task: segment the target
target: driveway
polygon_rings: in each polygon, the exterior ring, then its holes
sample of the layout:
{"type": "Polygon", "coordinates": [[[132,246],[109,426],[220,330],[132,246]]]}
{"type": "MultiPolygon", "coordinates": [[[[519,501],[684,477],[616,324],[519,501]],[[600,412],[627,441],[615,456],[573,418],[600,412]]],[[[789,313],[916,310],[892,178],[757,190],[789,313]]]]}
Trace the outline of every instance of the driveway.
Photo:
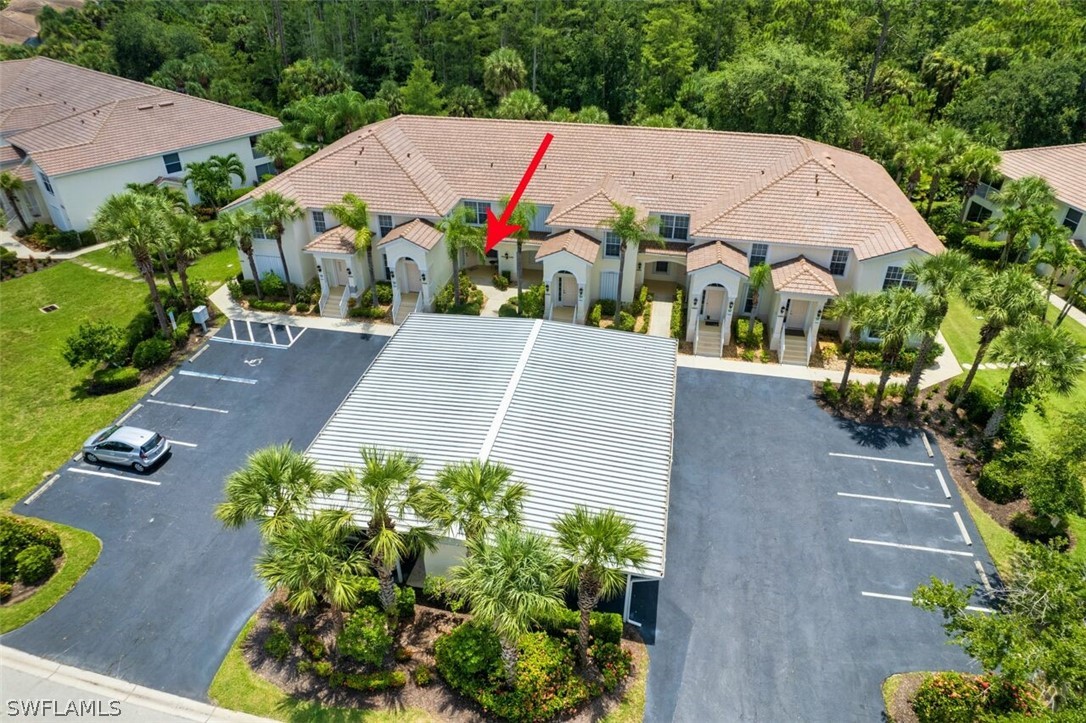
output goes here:
{"type": "Polygon", "coordinates": [[[880,682],[894,672],[972,667],[960,649],[947,645],[938,615],[914,609],[908,600],[916,586],[936,576],[963,584],[980,584],[977,562],[990,577],[995,571],[935,446],[930,458],[918,433],[846,424],[821,411],[812,400],[810,382],[679,368],[666,578],[661,581],[647,697],[646,721],[877,721],[882,711],[880,682]]]}
{"type": "Polygon", "coordinates": [[[57,481],[16,511],[92,531],[104,542],[101,557],[76,587],[53,608],[26,626],[4,636],[4,644],[48,659],[202,701],[226,652],[242,626],[267,593],[251,569],[260,544],[256,530],[226,531],[211,513],[221,499],[224,477],[243,464],[248,453],[270,444],[289,442],[303,450],[356,382],[384,342],[382,337],[238,322],[233,336],[229,326],[218,334],[244,342],[211,342],[142,399],[124,423],[156,430],[174,442],[172,456],[143,476],[128,470],[73,461],[62,469],[57,481]]]}

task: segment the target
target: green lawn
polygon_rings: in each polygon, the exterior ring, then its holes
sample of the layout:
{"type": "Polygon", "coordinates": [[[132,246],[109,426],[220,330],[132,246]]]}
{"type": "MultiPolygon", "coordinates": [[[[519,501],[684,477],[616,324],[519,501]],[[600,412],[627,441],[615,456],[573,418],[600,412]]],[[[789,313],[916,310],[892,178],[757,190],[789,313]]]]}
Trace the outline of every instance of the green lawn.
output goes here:
{"type": "MultiPolygon", "coordinates": [[[[234,277],[240,270],[237,250],[231,247],[202,256],[189,270],[189,277],[208,281],[213,287],[234,277]]],[[[134,263],[130,256],[115,257],[107,247],[78,257],[91,264],[133,274],[137,273],[134,263]]]]}
{"type": "Polygon", "coordinates": [[[978,340],[980,325],[980,321],[975,318],[976,314],[965,302],[955,297],[949,307],[948,313],[942,325],[941,330],[957,360],[964,366],[971,364],[979,345],[978,340]]]}

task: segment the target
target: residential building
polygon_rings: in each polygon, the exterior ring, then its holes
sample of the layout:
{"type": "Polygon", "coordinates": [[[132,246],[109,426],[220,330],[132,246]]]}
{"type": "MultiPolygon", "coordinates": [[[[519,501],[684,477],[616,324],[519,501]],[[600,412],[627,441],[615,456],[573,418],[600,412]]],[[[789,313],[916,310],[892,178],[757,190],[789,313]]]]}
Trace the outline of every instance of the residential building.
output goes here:
{"type": "MultiPolygon", "coordinates": [[[[185,165],[217,155],[237,154],[245,168],[245,179],[232,178],[235,187],[256,182],[261,174],[273,172],[271,161],[258,155],[254,145],[260,134],[281,127],[277,118],[178,93],[42,57],[0,62],[0,170],[12,170],[26,185],[19,200],[26,221],[51,223],[63,230],[86,230],[100,204],[110,195],[124,191],[127,184],[152,182],[187,188],[191,202],[197,199],[185,182],[185,165]]],[[[5,198],[3,202],[9,219],[16,216],[5,198]]]]}
{"type": "MultiPolygon", "coordinates": [[[[364,262],[352,253],[351,234],[338,228],[326,208],[351,192],[368,202],[378,259],[378,278],[392,281],[396,319],[403,319],[410,308],[432,309],[435,293],[450,280],[451,264],[436,224],[460,203],[470,208],[475,225],[484,226],[488,207],[498,213],[501,197],[512,192],[546,132],[555,137],[524,194],[538,206],[521,259],[526,281],[546,284],[546,318],[583,322],[591,303],[598,299],[631,300],[642,283],[665,293],[685,285],[689,302],[688,338],[699,352],[718,355],[728,341],[733,318],[750,310],[749,267],[763,262],[773,266],[772,287],[762,290],[756,315],[768,323],[772,348],[801,345],[805,364],[820,328],[835,325],[821,320],[825,304],[845,290],[877,291],[888,286],[916,284],[904,271],[909,261],[942,252],[943,246],[882,167],[861,155],[797,137],[588,124],[400,116],[365,127],[334,143],[234,203],[242,206],[273,190],[293,199],[307,212],[283,234],[291,279],[320,277],[322,289],[357,296],[369,283],[364,262]],[[629,246],[619,286],[620,240],[609,230],[616,204],[631,206],[658,226],[663,245],[629,246]]],[[[516,241],[506,238],[485,258],[465,253],[461,267],[490,263],[496,271],[516,274],[516,241]]],[[[283,273],[273,240],[257,241],[258,269],[283,273]]],[[[322,313],[339,313],[326,305],[322,313]]]]}
{"type": "MultiPolygon", "coordinates": [[[[634,537],[646,545],[648,556],[642,567],[627,570],[626,617],[639,580],[657,580],[664,576],[674,420],[676,341],[637,334],[624,334],[545,320],[414,314],[396,331],[305,452],[325,472],[362,466],[361,447],[404,452],[421,460],[420,479],[430,482],[446,464],[478,459],[506,464],[527,490],[520,522],[529,530],[553,536],[552,523],[579,504],[593,511],[616,510],[634,525],[634,537]]],[[[449,530],[434,549],[401,573],[419,587],[426,575],[445,575],[449,567],[462,561],[465,546],[458,530],[449,530]]],[[[369,522],[364,503],[341,492],[319,499],[315,507],[352,509],[361,528],[369,522]]],[[[408,513],[396,526],[411,527],[420,522],[408,513]]]]}

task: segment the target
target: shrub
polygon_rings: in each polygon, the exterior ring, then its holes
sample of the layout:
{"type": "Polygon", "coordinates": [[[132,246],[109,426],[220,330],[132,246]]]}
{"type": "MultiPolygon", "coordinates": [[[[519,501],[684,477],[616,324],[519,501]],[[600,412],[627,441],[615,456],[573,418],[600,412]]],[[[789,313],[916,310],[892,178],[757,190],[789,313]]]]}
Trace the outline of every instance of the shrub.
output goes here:
{"type": "Polygon", "coordinates": [[[183,346],[187,341],[192,329],[191,315],[186,312],[177,322],[177,326],[173,333],[173,343],[178,346],[183,346]],[[188,315],[188,319],[183,318],[188,315]]]}
{"type": "Polygon", "coordinates": [[[0,583],[0,602],[5,601],[11,597],[13,590],[12,584],[4,582],[5,583],[0,583]]]}
{"type": "Polygon", "coordinates": [[[172,345],[169,341],[159,338],[151,338],[143,341],[138,344],[132,354],[132,363],[138,370],[146,370],[163,363],[168,360],[172,351],[172,345]]]}
{"type": "Polygon", "coordinates": [[[1030,692],[998,676],[985,676],[965,674],[954,672],[942,672],[926,676],[915,694],[912,705],[920,723],[972,723],[978,720],[986,720],[1012,713],[1037,713],[1040,709],[1036,697],[1030,692]]]}
{"type": "Polygon", "coordinates": [[[994,460],[985,465],[980,474],[977,483],[977,491],[986,498],[1001,505],[1023,498],[1024,493],[1023,485],[1020,479],[1020,465],[1017,459],[1008,457],[994,460]]]}
{"type": "Polygon", "coordinates": [[[595,663],[599,674],[599,682],[604,691],[611,692],[630,674],[632,666],[631,654],[622,648],[620,644],[608,642],[598,642],[589,647],[589,655],[595,663]]]}
{"type": "Polygon", "coordinates": [[[528,318],[543,318],[545,309],[545,285],[541,283],[524,289],[521,295],[521,307],[522,315],[528,318]]]}
{"type": "Polygon", "coordinates": [[[97,396],[114,393],[139,386],[139,372],[136,368],[128,366],[96,370],[87,383],[87,393],[93,396],[97,396]]]}
{"type": "Polygon", "coordinates": [[[643,285],[639,290],[633,301],[629,304],[629,310],[632,315],[636,317],[641,315],[644,311],[648,303],[648,287],[643,285]]]}
{"type": "Polygon", "coordinates": [[[681,341],[685,341],[686,323],[686,316],[684,302],[684,292],[682,288],[677,288],[675,294],[675,298],[673,303],[670,324],[671,337],[681,341]]]}
{"type": "Polygon", "coordinates": [[[54,555],[50,548],[40,544],[34,544],[27,547],[16,555],[16,573],[19,580],[26,585],[37,585],[43,582],[53,575],[55,568],[53,561],[54,555]]]}
{"type": "Polygon", "coordinates": [[[308,313],[310,310],[310,305],[308,302],[300,301],[296,303],[295,308],[298,313],[308,313]]]}
{"type": "MultiPolygon", "coordinates": [[[[959,406],[965,411],[967,419],[974,424],[984,425],[1001,402],[1001,396],[992,390],[980,384],[972,384],[959,406]]],[[[963,385],[959,379],[954,379],[947,387],[947,398],[953,400],[957,399],[963,385]]]]}
{"type": "Polygon", "coordinates": [[[624,310],[619,312],[618,317],[616,321],[611,328],[622,331],[634,331],[636,320],[634,316],[626,311],[624,310]]]}
{"type": "Polygon", "coordinates": [[[971,256],[978,260],[988,260],[993,261],[999,259],[1002,253],[1003,245],[1002,241],[990,241],[974,235],[967,235],[962,241],[962,249],[971,256]]]}
{"type": "Polygon", "coordinates": [[[460,279],[461,303],[454,306],[454,288],[451,280],[435,295],[435,310],[439,313],[470,315],[479,315],[484,301],[484,295],[474,284],[466,272],[461,272],[460,279]]]}
{"type": "Polygon", "coordinates": [[[125,344],[125,335],[119,327],[104,321],[97,322],[83,322],[74,333],[66,339],[62,355],[71,368],[78,368],[89,363],[100,364],[116,364],[127,350],[125,344]]]}
{"type": "Polygon", "coordinates": [[[492,680],[500,679],[503,675],[498,638],[490,628],[469,622],[461,625],[450,633],[437,639],[434,645],[435,662],[438,672],[453,689],[466,694],[479,689],[479,685],[489,685],[492,680]]]}
{"type": "Polygon", "coordinates": [[[261,276],[260,283],[261,290],[265,297],[282,298],[286,297],[286,286],[284,281],[277,275],[273,272],[269,271],[261,276]]]}
{"type": "MultiPolygon", "coordinates": [[[[321,678],[331,678],[335,673],[334,668],[331,662],[326,660],[323,660],[312,663],[312,672],[321,678]]],[[[338,683],[332,686],[333,687],[338,687],[338,683]]]]}
{"type": "Polygon", "coordinates": [[[256,292],[256,282],[250,279],[239,279],[242,292],[246,295],[254,295],[256,292]]]}
{"type": "Polygon", "coordinates": [[[388,629],[387,619],[377,607],[365,606],[355,611],[348,620],[337,638],[337,649],[339,654],[360,663],[366,663],[376,666],[380,666],[389,652],[393,641],[388,629]]]}
{"type": "Polygon", "coordinates": [[[352,318],[359,318],[378,319],[386,316],[387,310],[378,306],[370,306],[357,306],[353,308],[348,312],[348,316],[352,318]]]}
{"type": "Polygon", "coordinates": [[[33,546],[44,546],[50,553],[50,559],[62,555],[63,549],[59,535],[52,529],[28,520],[5,514],[0,516],[0,580],[9,581],[14,580],[17,567],[16,557],[23,551],[33,546]]]}
{"type": "Polygon", "coordinates": [[[598,301],[594,304],[593,304],[587,317],[586,323],[588,326],[599,327],[602,319],[602,305],[598,301]]]}
{"type": "Polygon", "coordinates": [[[399,588],[397,596],[397,614],[401,619],[410,620],[414,618],[415,607],[416,601],[415,590],[408,586],[399,588]]]}
{"type": "Polygon", "coordinates": [[[376,285],[377,289],[378,303],[386,305],[393,303],[393,292],[391,283],[384,281],[378,281],[376,285]]]}
{"type": "Polygon", "coordinates": [[[512,302],[506,302],[499,307],[498,314],[499,317],[515,317],[519,316],[518,310],[516,304],[512,302]]]}
{"type": "Polygon", "coordinates": [[[439,603],[454,612],[458,612],[465,606],[466,601],[456,593],[450,581],[446,577],[430,575],[424,579],[423,593],[426,597],[439,603]]]}
{"type": "Polygon", "coordinates": [[[508,289],[510,282],[508,278],[501,274],[494,274],[492,278],[493,283],[495,287],[499,290],[504,290],[508,289]]]}
{"type": "Polygon", "coordinates": [[[241,283],[236,280],[232,280],[227,283],[227,288],[230,296],[233,301],[239,301],[243,299],[245,295],[243,291],[241,283]]]}
{"type": "Polygon", "coordinates": [[[867,396],[863,385],[856,381],[850,381],[847,386],[844,396],[845,402],[849,405],[855,407],[861,406],[864,402],[867,396]]]}
{"type": "Polygon", "coordinates": [[[433,671],[428,665],[419,665],[413,672],[414,681],[419,687],[424,687],[430,684],[433,678],[433,671]]]}
{"type": "Polygon", "coordinates": [[[362,692],[373,692],[385,690],[392,688],[401,688],[406,685],[407,677],[403,671],[382,671],[368,674],[345,674],[341,685],[362,692]]]}
{"type": "Polygon", "coordinates": [[[821,395],[824,401],[832,405],[836,405],[841,401],[841,396],[838,385],[831,380],[827,379],[822,382],[821,389],[821,395]]]}
{"type": "Polygon", "coordinates": [[[284,660],[289,654],[292,648],[292,644],[289,636],[284,629],[279,623],[273,623],[270,627],[271,631],[265,639],[262,646],[265,653],[279,661],[284,660]]]}
{"type": "Polygon", "coordinates": [[[294,631],[297,642],[304,652],[314,659],[318,660],[324,657],[327,652],[322,641],[305,626],[301,624],[294,626],[294,631]]]}
{"type": "Polygon", "coordinates": [[[755,319],[753,329],[750,327],[749,318],[739,318],[736,322],[736,339],[737,343],[745,346],[757,348],[762,346],[764,339],[764,325],[761,320],[755,319]]]}
{"type": "Polygon", "coordinates": [[[290,311],[290,306],[289,302],[275,301],[249,300],[249,305],[251,309],[283,313],[290,311]]]}
{"type": "Polygon", "coordinates": [[[1011,518],[1010,525],[1011,530],[1021,539],[1028,542],[1046,544],[1057,542],[1059,548],[1065,548],[1067,544],[1069,523],[1065,518],[1055,518],[1045,515],[1041,516],[1019,512],[1011,518]]]}
{"type": "Polygon", "coordinates": [[[615,300],[609,299],[600,299],[596,302],[600,305],[601,312],[602,317],[613,317],[615,313],[615,300]]]}
{"type": "MultiPolygon", "coordinates": [[[[617,644],[621,641],[623,629],[622,616],[616,613],[608,613],[593,611],[590,615],[590,633],[593,639],[598,642],[617,644]]],[[[575,610],[563,609],[561,612],[541,622],[543,628],[554,633],[559,633],[569,630],[576,630],[579,626],[580,620],[579,611],[575,610]]]]}

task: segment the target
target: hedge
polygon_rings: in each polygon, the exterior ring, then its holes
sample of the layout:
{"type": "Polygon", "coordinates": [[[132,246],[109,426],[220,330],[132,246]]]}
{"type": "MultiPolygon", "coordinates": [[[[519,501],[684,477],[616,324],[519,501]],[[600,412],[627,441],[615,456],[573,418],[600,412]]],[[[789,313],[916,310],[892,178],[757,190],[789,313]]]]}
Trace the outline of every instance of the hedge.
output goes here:
{"type": "Polygon", "coordinates": [[[347,674],[343,676],[342,685],[351,689],[364,692],[373,692],[385,690],[392,688],[401,688],[406,685],[407,677],[403,671],[380,671],[366,674],[347,674]]]}
{"type": "Polygon", "coordinates": [[[348,316],[352,318],[359,318],[378,319],[383,318],[388,314],[387,310],[382,307],[365,305],[352,308],[348,311],[348,316]]]}
{"type": "Polygon", "coordinates": [[[249,308],[257,310],[283,313],[290,311],[290,304],[285,302],[254,300],[249,300],[249,308]]]}
{"type": "Polygon", "coordinates": [[[54,530],[34,522],[3,513],[0,517],[0,580],[8,582],[14,579],[17,567],[16,557],[23,551],[33,546],[44,546],[50,553],[50,559],[59,556],[64,552],[59,535],[54,530]]]}
{"type": "Polygon", "coordinates": [[[619,312],[618,317],[614,324],[610,328],[621,331],[627,331],[631,332],[634,330],[636,322],[636,318],[630,313],[624,310],[619,312]]]}
{"type": "Polygon", "coordinates": [[[973,235],[969,235],[964,238],[961,245],[964,251],[977,260],[989,260],[993,261],[998,260],[1001,256],[1004,244],[1000,241],[990,241],[973,235]]]}
{"type": "Polygon", "coordinates": [[[17,554],[15,560],[18,579],[25,585],[37,585],[44,582],[55,573],[55,566],[52,560],[54,556],[50,548],[40,544],[35,544],[26,548],[17,554]]]}
{"type": "Polygon", "coordinates": [[[682,288],[677,288],[675,294],[675,298],[673,303],[670,324],[671,336],[681,342],[685,340],[685,334],[686,316],[684,306],[684,293],[682,288]]]}
{"type": "Polygon", "coordinates": [[[97,396],[114,393],[132,388],[140,384],[139,372],[135,367],[122,367],[102,369],[95,371],[87,383],[87,393],[93,396],[97,396]]]}
{"type": "MultiPolygon", "coordinates": [[[[861,342],[857,345],[854,360],[854,366],[878,369],[882,366],[882,353],[878,342],[861,342]]],[[[899,372],[910,372],[916,360],[918,352],[916,348],[906,348],[901,350],[897,357],[893,370],[899,372]]],[[[926,367],[930,366],[945,350],[942,344],[934,342],[924,365],[926,367]]],[[[851,340],[846,340],[841,344],[842,356],[846,356],[851,348],[851,340]]]]}
{"type": "Polygon", "coordinates": [[[378,281],[376,285],[377,289],[378,303],[385,305],[390,305],[393,301],[393,290],[390,282],[378,281]]]}
{"type": "Polygon", "coordinates": [[[993,460],[984,466],[979,476],[976,487],[979,493],[986,498],[999,504],[1006,504],[1022,498],[1024,494],[1024,488],[1019,476],[1022,465],[1016,457],[1007,457],[993,460]]]}
{"type": "Polygon", "coordinates": [[[141,370],[149,369],[163,363],[169,359],[173,347],[169,341],[157,337],[142,341],[135,348],[132,355],[132,363],[135,368],[141,370]]]}
{"type": "Polygon", "coordinates": [[[912,706],[920,723],[959,723],[983,720],[1002,720],[1006,714],[1020,713],[1030,718],[1041,713],[1044,709],[1037,697],[1032,691],[1022,686],[1017,685],[997,674],[975,675],[953,672],[941,672],[925,676],[913,698],[912,706]]]}

